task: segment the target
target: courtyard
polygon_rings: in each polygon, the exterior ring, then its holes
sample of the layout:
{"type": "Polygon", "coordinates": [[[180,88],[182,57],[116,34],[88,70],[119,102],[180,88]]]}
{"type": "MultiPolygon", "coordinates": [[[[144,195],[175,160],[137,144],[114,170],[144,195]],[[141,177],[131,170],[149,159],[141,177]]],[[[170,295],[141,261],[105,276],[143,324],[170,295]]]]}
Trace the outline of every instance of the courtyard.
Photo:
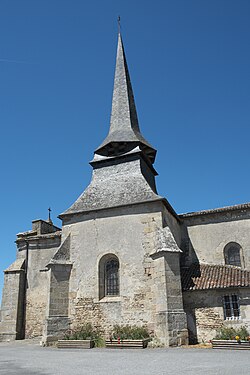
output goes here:
{"type": "Polygon", "coordinates": [[[128,375],[132,374],[139,375],[149,375],[188,374],[199,375],[203,374],[210,375],[242,375],[249,374],[249,351],[237,351],[217,350],[197,348],[182,348],[131,350],[122,350],[99,348],[88,350],[65,350],[54,348],[43,348],[36,344],[23,341],[11,343],[0,343],[0,375],[8,375],[86,375],[128,375]]]}

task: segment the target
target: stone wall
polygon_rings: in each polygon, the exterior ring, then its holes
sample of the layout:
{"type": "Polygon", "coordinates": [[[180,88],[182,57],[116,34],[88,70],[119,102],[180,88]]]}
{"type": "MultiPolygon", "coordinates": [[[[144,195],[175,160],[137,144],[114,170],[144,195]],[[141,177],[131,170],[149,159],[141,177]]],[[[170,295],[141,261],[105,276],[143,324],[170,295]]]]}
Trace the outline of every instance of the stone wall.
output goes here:
{"type": "Polygon", "coordinates": [[[43,327],[45,320],[47,306],[48,300],[49,286],[48,273],[44,271],[40,273],[40,270],[37,270],[37,275],[36,286],[30,285],[27,290],[26,305],[26,317],[25,338],[31,338],[41,336],[43,331],[43,327]]]}
{"type": "Polygon", "coordinates": [[[249,212],[239,213],[232,211],[228,212],[223,212],[183,218],[187,227],[188,233],[190,239],[189,258],[193,261],[199,260],[200,263],[217,264],[225,264],[224,255],[224,247],[230,242],[235,242],[241,245],[243,256],[242,267],[245,268],[250,269],[250,238],[249,234],[250,230],[250,216],[249,212]]]}
{"type": "Polygon", "coordinates": [[[43,334],[42,341],[44,345],[48,345],[52,342],[54,342],[59,339],[63,338],[66,332],[69,328],[69,324],[70,322],[68,317],[69,297],[69,281],[71,269],[71,264],[61,263],[57,260],[52,259],[49,265],[49,272],[48,270],[49,281],[48,304],[45,323],[43,327],[43,334]]]}
{"type": "Polygon", "coordinates": [[[68,317],[69,295],[69,279],[70,277],[71,265],[57,264],[51,264],[50,267],[51,271],[50,276],[49,297],[48,316],[64,316],[68,317]]]}

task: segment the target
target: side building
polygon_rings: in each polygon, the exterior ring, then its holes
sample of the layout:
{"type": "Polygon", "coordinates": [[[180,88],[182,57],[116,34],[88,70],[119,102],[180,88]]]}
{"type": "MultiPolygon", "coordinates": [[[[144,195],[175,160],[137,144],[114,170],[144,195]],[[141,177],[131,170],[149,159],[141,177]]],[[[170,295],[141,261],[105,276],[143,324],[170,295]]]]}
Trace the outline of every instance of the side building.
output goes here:
{"type": "Polygon", "coordinates": [[[183,221],[187,230],[188,246],[182,269],[182,281],[184,306],[187,317],[189,332],[189,341],[194,342],[207,341],[214,337],[216,331],[222,324],[237,327],[244,325],[250,328],[250,212],[250,203],[181,215],[179,216],[183,221]]]}
{"type": "Polygon", "coordinates": [[[31,231],[17,235],[17,259],[5,272],[0,327],[0,340],[40,337],[45,345],[63,336],[66,330],[79,327],[88,321],[99,327],[107,337],[115,324],[145,325],[164,346],[173,346],[211,339],[217,327],[223,324],[250,325],[249,293],[250,289],[250,237],[247,230],[250,224],[250,204],[181,215],[177,214],[165,198],[158,195],[155,182],[156,171],[154,167],[156,151],[142,135],[139,126],[131,83],[122,40],[119,33],[109,135],[95,151],[91,164],[93,172],[90,184],[71,207],[59,216],[62,221],[62,229],[55,227],[51,220],[37,220],[33,222],[31,231]]]}

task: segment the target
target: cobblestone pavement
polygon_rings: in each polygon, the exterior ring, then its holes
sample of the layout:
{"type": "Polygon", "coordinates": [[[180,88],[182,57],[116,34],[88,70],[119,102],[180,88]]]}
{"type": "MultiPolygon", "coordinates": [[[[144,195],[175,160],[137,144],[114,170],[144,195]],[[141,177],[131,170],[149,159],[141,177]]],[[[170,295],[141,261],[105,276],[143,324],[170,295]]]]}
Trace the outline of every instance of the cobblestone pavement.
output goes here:
{"type": "Polygon", "coordinates": [[[19,342],[17,343],[0,343],[0,375],[86,375],[129,375],[133,374],[138,375],[169,375],[188,374],[197,375],[248,375],[250,372],[250,351],[234,351],[188,348],[189,349],[176,348],[166,349],[122,350],[102,349],[80,350],[65,350],[53,348],[43,348],[38,345],[19,342]]]}

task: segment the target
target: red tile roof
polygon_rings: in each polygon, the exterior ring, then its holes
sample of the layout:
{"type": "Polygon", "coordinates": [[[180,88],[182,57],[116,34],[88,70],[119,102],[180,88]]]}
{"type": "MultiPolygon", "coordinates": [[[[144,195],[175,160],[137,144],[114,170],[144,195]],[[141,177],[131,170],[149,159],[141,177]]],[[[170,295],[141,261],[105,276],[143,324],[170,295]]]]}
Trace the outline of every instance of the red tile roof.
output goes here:
{"type": "Polygon", "coordinates": [[[235,287],[250,287],[250,271],[239,269],[241,268],[231,266],[200,264],[197,263],[188,268],[183,268],[181,272],[182,283],[182,287],[184,291],[191,290],[200,290],[213,289],[235,287]]]}

